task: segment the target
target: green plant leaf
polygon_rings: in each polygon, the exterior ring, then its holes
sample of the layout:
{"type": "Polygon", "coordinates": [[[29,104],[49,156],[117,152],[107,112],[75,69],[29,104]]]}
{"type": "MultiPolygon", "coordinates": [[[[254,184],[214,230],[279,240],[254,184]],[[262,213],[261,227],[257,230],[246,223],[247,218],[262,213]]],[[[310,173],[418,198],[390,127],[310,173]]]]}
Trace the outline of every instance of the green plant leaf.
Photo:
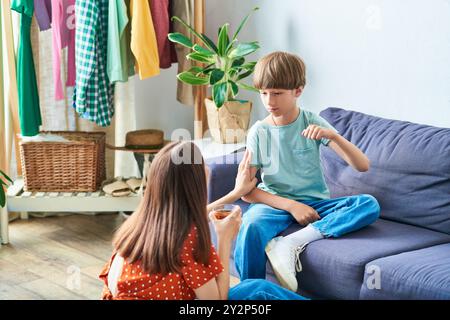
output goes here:
{"type": "Polygon", "coordinates": [[[241,66],[245,62],[245,58],[244,57],[240,57],[240,58],[234,60],[231,67],[232,67],[232,68],[241,66]]]}
{"type": "Polygon", "coordinates": [[[212,89],[213,99],[217,108],[220,108],[224,103],[225,102],[228,88],[228,84],[226,82],[222,82],[213,86],[212,89]]]}
{"type": "Polygon", "coordinates": [[[192,52],[194,53],[191,53],[186,56],[188,59],[197,61],[205,63],[213,63],[214,61],[215,60],[210,57],[209,57],[197,52],[192,52]]]}
{"type": "Polygon", "coordinates": [[[200,77],[190,72],[186,71],[179,74],[177,76],[178,79],[183,82],[192,85],[207,85],[209,82],[209,77],[200,77]]]}
{"type": "Polygon", "coordinates": [[[0,178],[0,181],[3,183],[0,183],[0,207],[4,207],[6,202],[5,189],[3,186],[4,184],[6,187],[6,183],[4,183],[0,178]]]}
{"type": "Polygon", "coordinates": [[[213,69],[211,73],[209,82],[212,86],[213,85],[220,81],[223,77],[225,73],[221,70],[216,68],[217,69],[213,69]]]}
{"type": "Polygon", "coordinates": [[[8,180],[12,183],[13,183],[12,179],[4,172],[1,170],[0,169],[0,173],[8,180]]]}
{"type": "Polygon", "coordinates": [[[0,185],[0,207],[4,207],[6,203],[5,191],[2,185],[0,185]]]}
{"type": "Polygon", "coordinates": [[[229,55],[231,59],[232,58],[241,57],[249,54],[255,51],[260,47],[257,41],[249,43],[244,43],[238,44],[238,46],[231,51],[229,55]]]}
{"type": "Polygon", "coordinates": [[[196,44],[191,48],[196,52],[210,57],[215,55],[215,53],[209,50],[204,48],[197,44],[196,44]]]}
{"type": "Polygon", "coordinates": [[[228,30],[229,25],[230,24],[226,23],[219,29],[218,44],[218,51],[220,56],[224,56],[229,43],[228,30]]]}
{"type": "Polygon", "coordinates": [[[189,70],[186,71],[191,73],[193,74],[197,74],[195,75],[202,73],[203,73],[204,69],[202,67],[196,66],[191,67],[189,70]]]}
{"type": "Polygon", "coordinates": [[[230,42],[229,43],[226,49],[225,54],[226,55],[228,55],[230,51],[233,47],[233,44],[238,41],[235,39],[230,42]]]}
{"type": "Polygon", "coordinates": [[[260,7],[254,7],[250,13],[243,19],[234,35],[233,36],[232,41],[234,41],[237,37],[237,36],[243,27],[246,23],[248,19],[253,12],[260,9],[258,8],[260,7]]]}
{"type": "Polygon", "coordinates": [[[255,92],[258,92],[259,94],[259,90],[252,86],[239,82],[237,82],[237,84],[239,87],[244,89],[247,90],[255,92]]]}
{"type": "Polygon", "coordinates": [[[240,68],[231,68],[228,73],[229,77],[230,78],[234,78],[236,75],[237,74],[240,72],[240,68]]]}
{"type": "Polygon", "coordinates": [[[209,68],[205,68],[202,73],[206,75],[210,74],[214,69],[216,69],[215,67],[211,67],[209,68]]]}
{"type": "Polygon", "coordinates": [[[242,65],[243,70],[244,69],[249,70],[254,70],[255,67],[257,62],[248,62],[242,65]]]}
{"type": "Polygon", "coordinates": [[[247,77],[253,73],[253,70],[250,70],[246,71],[246,72],[239,75],[238,74],[237,80],[239,80],[243,79],[247,77]]]}
{"type": "Polygon", "coordinates": [[[186,47],[191,48],[193,47],[193,44],[189,38],[182,34],[177,32],[178,33],[169,33],[168,35],[168,39],[173,42],[176,43],[177,43],[186,47]]]}
{"type": "Polygon", "coordinates": [[[239,89],[236,83],[230,80],[228,80],[229,85],[230,84],[233,96],[234,98],[238,93],[239,89]]]}
{"type": "Polygon", "coordinates": [[[189,25],[183,20],[176,16],[173,16],[171,19],[173,22],[174,20],[179,22],[184,26],[192,33],[204,43],[207,47],[209,49],[217,53],[218,53],[217,48],[213,42],[203,34],[201,34],[196,31],[189,25]]]}
{"type": "Polygon", "coordinates": [[[203,41],[207,43],[211,50],[213,50],[217,55],[218,53],[218,49],[214,42],[208,37],[204,34],[202,32],[203,41]]]}

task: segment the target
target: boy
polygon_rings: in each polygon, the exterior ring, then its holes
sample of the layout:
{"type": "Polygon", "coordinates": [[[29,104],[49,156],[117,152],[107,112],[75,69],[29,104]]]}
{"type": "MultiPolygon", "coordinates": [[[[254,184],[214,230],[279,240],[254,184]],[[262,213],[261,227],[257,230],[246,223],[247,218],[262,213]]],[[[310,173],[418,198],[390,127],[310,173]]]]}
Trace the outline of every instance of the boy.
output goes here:
{"type": "Polygon", "coordinates": [[[320,144],[331,148],[345,161],[357,171],[363,172],[369,170],[369,160],[356,146],[338,134],[336,130],[324,119],[296,105],[296,101],[302,93],[305,85],[305,65],[298,56],[284,52],[274,52],[260,59],[255,67],[254,86],[259,89],[262,100],[269,114],[263,121],[257,121],[250,130],[247,139],[247,147],[252,153],[252,177],[261,169],[262,183],[242,199],[252,204],[244,216],[236,242],[235,263],[242,280],[249,278],[265,278],[266,254],[281,285],[293,291],[297,291],[296,271],[301,271],[299,255],[308,243],[327,237],[338,237],[373,223],[378,218],[380,209],[376,199],[369,195],[360,195],[331,199],[329,191],[325,183],[320,163],[319,150],[320,144]],[[284,237],[273,238],[295,221],[305,228],[284,237]]]}

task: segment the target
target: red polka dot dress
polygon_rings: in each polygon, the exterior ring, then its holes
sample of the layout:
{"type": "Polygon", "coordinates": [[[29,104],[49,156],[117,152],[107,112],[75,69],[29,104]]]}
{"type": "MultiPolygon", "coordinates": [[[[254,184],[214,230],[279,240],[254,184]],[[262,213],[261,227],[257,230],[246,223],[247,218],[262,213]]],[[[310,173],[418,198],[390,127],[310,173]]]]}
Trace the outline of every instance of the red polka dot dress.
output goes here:
{"type": "Polygon", "coordinates": [[[108,287],[108,274],[115,255],[112,256],[110,260],[103,269],[99,277],[105,284],[102,295],[102,299],[109,300],[188,300],[195,299],[195,294],[193,290],[200,287],[219,274],[223,271],[223,267],[219,259],[213,246],[211,245],[209,263],[204,265],[195,261],[193,253],[197,238],[196,228],[194,227],[188,236],[184,244],[181,258],[183,265],[181,273],[170,273],[164,276],[157,274],[152,275],[145,272],[140,265],[140,261],[131,264],[124,260],[122,271],[117,283],[117,293],[114,297],[108,287]]]}

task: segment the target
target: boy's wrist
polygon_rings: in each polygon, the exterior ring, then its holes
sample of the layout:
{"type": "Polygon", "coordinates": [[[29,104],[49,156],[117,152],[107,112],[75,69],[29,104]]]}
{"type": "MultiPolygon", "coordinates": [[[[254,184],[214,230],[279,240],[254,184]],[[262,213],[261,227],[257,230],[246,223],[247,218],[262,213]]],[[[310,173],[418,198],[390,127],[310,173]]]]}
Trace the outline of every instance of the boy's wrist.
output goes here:
{"type": "Polygon", "coordinates": [[[286,211],[291,212],[293,207],[298,203],[296,201],[291,199],[287,199],[285,207],[283,208],[282,209],[286,211]]]}
{"type": "Polygon", "coordinates": [[[331,132],[331,136],[330,134],[329,140],[335,141],[339,136],[339,135],[338,133],[333,131],[334,130],[330,130],[331,132]]]}

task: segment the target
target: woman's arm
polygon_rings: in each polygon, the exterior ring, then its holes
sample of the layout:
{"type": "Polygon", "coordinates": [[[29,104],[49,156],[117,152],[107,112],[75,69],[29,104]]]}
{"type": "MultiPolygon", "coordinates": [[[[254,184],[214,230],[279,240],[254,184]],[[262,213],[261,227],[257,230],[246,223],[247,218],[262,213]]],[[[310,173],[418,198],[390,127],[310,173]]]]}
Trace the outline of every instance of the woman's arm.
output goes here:
{"type": "Polygon", "coordinates": [[[197,298],[201,300],[228,300],[228,295],[230,280],[229,267],[231,251],[231,242],[222,241],[221,242],[219,238],[218,243],[218,255],[224,269],[217,277],[213,278],[206,283],[202,286],[194,290],[197,298]]]}
{"type": "Polygon", "coordinates": [[[198,299],[203,300],[227,300],[229,291],[230,279],[229,269],[232,241],[236,238],[241,222],[241,210],[238,206],[232,213],[223,219],[220,220],[216,218],[214,214],[209,214],[209,216],[214,225],[218,240],[217,252],[221,263],[224,269],[217,277],[212,279],[202,286],[194,291],[198,299]]]}
{"type": "Polygon", "coordinates": [[[251,153],[247,150],[246,150],[242,160],[239,165],[238,173],[236,177],[235,186],[233,190],[223,197],[207,205],[207,211],[209,212],[213,210],[213,208],[219,205],[229,203],[233,203],[248,193],[255,188],[257,181],[255,177],[255,173],[250,166],[251,157],[251,153]]]}

